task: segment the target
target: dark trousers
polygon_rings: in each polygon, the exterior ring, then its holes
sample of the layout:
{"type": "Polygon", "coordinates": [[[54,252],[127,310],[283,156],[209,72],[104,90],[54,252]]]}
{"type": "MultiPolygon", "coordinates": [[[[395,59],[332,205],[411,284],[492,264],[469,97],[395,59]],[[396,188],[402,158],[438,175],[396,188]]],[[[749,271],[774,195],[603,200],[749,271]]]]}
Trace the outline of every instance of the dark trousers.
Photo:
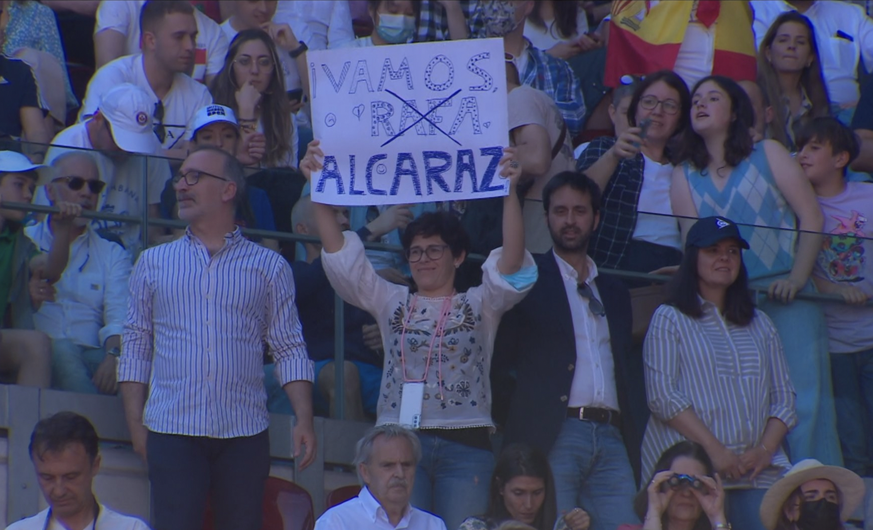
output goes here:
{"type": "MultiPolygon", "coordinates": [[[[681,264],[683,254],[680,250],[673,248],[639,240],[631,240],[625,252],[622,260],[618,268],[622,270],[647,273],[663,267],[681,264]]],[[[628,288],[633,288],[653,285],[650,281],[622,278],[628,288]]]]}
{"type": "Polygon", "coordinates": [[[224,439],[173,435],[149,432],[147,443],[148,468],[154,514],[152,527],[156,530],[197,530],[203,528],[207,496],[210,497],[215,530],[260,530],[262,523],[262,508],[265,482],[269,475],[270,462],[268,430],[254,436],[224,439]]]}

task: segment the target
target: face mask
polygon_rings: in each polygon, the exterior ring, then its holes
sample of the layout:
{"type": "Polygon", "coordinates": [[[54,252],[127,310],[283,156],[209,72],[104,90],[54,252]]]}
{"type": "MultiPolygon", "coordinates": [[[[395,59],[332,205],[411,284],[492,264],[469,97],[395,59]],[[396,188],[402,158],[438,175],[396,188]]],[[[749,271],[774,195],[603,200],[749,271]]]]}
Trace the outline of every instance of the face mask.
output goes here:
{"type": "Polygon", "coordinates": [[[801,530],[838,530],[842,527],[841,523],[839,506],[835,503],[830,502],[824,499],[816,501],[805,501],[800,508],[800,515],[796,525],[801,530]]]}
{"type": "Polygon", "coordinates": [[[498,0],[488,0],[478,2],[478,15],[485,25],[484,30],[487,37],[503,37],[515,30],[520,25],[515,16],[515,6],[504,1],[498,0]]]}
{"type": "Polygon", "coordinates": [[[390,44],[398,44],[407,43],[414,33],[415,29],[415,18],[410,16],[395,14],[380,14],[378,26],[376,30],[380,38],[390,44]]]}

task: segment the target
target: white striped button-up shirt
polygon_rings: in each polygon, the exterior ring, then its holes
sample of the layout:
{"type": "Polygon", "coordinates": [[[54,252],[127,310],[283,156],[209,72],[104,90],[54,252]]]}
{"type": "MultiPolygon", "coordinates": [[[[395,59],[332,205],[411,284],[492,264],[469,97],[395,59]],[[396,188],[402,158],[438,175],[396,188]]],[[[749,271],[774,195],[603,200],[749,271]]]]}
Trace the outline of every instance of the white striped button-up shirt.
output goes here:
{"type": "Polygon", "coordinates": [[[225,236],[225,245],[211,257],[203,243],[189,232],[178,240],[143,251],[135,266],[130,281],[131,296],[118,369],[118,382],[132,381],[151,385],[144,413],[144,424],[151,431],[171,434],[225,438],[256,435],[269,426],[262,365],[265,344],[275,357],[277,376],[281,385],[297,380],[313,381],[313,368],[306,351],[294,298],[295,294],[291,268],[280,255],[244,239],[238,228],[225,236]]]}
{"type": "MultiPolygon", "coordinates": [[[[648,405],[652,412],[642,444],[643,476],[649,478],[662,452],[685,438],[665,423],[686,409],[692,409],[718,440],[738,455],[760,444],[767,421],[772,417],[781,420],[789,429],[796,424],[795,395],[778,335],[769,317],[758,310],[749,326],[738,326],[723,319],[713,304],[702,301],[703,315],[695,319],[668,305],[661,305],[653,316],[644,345],[645,374],[648,405]]],[[[725,483],[725,488],[768,488],[791,466],[781,446],[772,459],[771,466],[750,482],[747,478],[725,483]]]]}

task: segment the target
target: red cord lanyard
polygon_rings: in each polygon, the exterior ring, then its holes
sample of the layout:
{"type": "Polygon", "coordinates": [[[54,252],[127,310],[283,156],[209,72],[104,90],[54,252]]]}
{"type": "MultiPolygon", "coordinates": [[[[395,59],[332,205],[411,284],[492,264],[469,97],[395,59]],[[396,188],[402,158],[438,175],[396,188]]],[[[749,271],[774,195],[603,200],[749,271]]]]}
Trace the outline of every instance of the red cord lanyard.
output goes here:
{"type": "Polygon", "coordinates": [[[442,381],[441,372],[441,346],[445,325],[452,303],[453,295],[448,297],[444,300],[427,356],[425,366],[424,376],[420,379],[411,379],[407,377],[404,348],[405,344],[405,336],[411,316],[414,314],[417,303],[417,295],[414,295],[412,304],[410,308],[406,319],[403,325],[401,336],[400,353],[403,374],[403,379],[405,383],[421,383],[426,382],[429,371],[435,341],[439,343],[438,350],[438,381],[442,381]]]}

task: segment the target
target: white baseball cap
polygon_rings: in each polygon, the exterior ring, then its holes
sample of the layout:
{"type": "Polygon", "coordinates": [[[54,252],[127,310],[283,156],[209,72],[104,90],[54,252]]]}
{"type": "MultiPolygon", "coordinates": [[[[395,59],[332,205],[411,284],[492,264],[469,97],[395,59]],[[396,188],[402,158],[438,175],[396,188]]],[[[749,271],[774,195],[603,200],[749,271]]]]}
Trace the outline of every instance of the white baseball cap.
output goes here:
{"type": "Polygon", "coordinates": [[[38,184],[42,184],[51,180],[53,173],[53,169],[49,166],[38,164],[34,164],[23,154],[13,151],[0,151],[0,173],[20,173],[32,171],[37,172],[38,178],[38,184]]]}
{"type": "Polygon", "coordinates": [[[219,122],[224,122],[229,123],[238,128],[238,122],[232,109],[223,105],[211,104],[199,109],[194,116],[188,129],[193,132],[191,134],[192,139],[200,129],[212,123],[219,122]]]}
{"type": "Polygon", "coordinates": [[[162,146],[153,130],[152,114],[156,105],[153,99],[144,89],[129,83],[123,83],[111,89],[102,96],[98,110],[109,123],[111,132],[116,144],[124,151],[149,155],[158,154],[162,146]]]}

